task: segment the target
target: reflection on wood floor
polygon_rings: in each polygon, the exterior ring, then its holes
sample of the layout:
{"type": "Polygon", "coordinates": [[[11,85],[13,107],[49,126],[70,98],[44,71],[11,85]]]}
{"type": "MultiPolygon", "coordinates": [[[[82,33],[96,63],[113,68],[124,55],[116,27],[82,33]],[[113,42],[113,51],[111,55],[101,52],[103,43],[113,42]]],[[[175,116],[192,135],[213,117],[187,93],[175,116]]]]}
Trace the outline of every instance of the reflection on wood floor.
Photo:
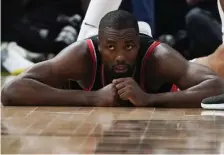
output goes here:
{"type": "Polygon", "coordinates": [[[218,154],[224,154],[224,111],[207,111],[200,109],[172,109],[138,108],[111,108],[65,107],[1,107],[2,112],[1,131],[2,154],[10,153],[11,154],[16,153],[23,154],[27,153],[46,154],[57,154],[61,153],[66,154],[71,153],[75,154],[84,153],[101,153],[105,154],[110,153],[129,154],[133,153],[138,154],[143,153],[152,154],[182,154],[195,153],[218,154]]]}

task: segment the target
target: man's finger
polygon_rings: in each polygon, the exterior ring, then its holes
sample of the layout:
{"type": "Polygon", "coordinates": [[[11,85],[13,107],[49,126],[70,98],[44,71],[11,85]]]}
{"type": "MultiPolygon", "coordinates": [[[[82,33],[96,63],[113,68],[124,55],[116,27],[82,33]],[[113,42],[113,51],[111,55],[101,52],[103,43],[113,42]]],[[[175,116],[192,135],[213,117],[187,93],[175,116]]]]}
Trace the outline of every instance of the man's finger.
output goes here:
{"type": "Polygon", "coordinates": [[[112,82],[112,83],[117,84],[123,82],[127,80],[127,78],[121,78],[117,79],[114,79],[112,82]]]}
{"type": "Polygon", "coordinates": [[[116,86],[115,86],[117,90],[119,90],[125,87],[126,85],[126,83],[125,82],[121,82],[121,83],[116,84],[116,86]]]}
{"type": "Polygon", "coordinates": [[[129,93],[125,92],[121,94],[120,97],[122,100],[128,100],[128,94],[129,93]]]}
{"type": "Polygon", "coordinates": [[[120,95],[124,93],[125,93],[126,89],[125,87],[123,88],[119,90],[118,91],[119,96],[120,95]]]}

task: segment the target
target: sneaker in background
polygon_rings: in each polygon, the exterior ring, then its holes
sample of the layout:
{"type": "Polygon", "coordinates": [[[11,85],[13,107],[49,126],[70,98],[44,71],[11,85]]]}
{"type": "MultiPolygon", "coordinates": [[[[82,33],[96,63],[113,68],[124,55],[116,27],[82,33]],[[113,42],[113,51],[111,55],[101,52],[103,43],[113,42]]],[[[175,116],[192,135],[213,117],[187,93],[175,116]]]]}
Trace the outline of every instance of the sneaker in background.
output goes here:
{"type": "Polygon", "coordinates": [[[201,104],[201,107],[205,109],[218,110],[224,110],[224,94],[221,94],[221,95],[210,97],[203,100],[201,104]]]}

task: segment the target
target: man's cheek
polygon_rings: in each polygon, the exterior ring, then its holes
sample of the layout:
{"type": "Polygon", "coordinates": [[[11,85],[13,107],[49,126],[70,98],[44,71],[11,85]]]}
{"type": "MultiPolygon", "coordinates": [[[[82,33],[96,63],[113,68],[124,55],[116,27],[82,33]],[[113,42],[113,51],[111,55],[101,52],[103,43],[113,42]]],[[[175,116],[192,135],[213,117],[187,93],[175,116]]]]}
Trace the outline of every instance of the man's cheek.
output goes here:
{"type": "Polygon", "coordinates": [[[137,57],[137,55],[131,55],[133,56],[128,56],[126,60],[128,61],[126,62],[132,65],[135,64],[137,57]]]}

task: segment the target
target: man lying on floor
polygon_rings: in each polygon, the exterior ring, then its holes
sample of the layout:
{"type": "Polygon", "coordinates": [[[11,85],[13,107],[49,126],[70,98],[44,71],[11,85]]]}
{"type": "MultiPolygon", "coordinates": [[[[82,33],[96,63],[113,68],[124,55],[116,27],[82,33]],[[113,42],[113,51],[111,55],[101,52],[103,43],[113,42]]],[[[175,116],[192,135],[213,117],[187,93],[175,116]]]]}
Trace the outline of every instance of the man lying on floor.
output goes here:
{"type": "Polygon", "coordinates": [[[118,10],[110,12],[103,17],[100,23],[98,35],[82,41],[77,42],[64,49],[61,53],[54,58],[50,60],[39,63],[35,65],[23,73],[10,83],[6,84],[2,91],[2,103],[5,105],[26,106],[30,105],[41,106],[99,106],[127,106],[126,101],[129,105],[138,106],[161,107],[181,107],[185,108],[192,107],[201,107],[201,101],[205,98],[217,95],[224,93],[224,81],[208,68],[187,61],[176,51],[167,45],[156,41],[151,37],[139,33],[138,23],[132,14],[121,10],[118,10]],[[77,90],[72,85],[77,81],[84,90],[77,90]],[[174,89],[178,87],[180,91],[174,89]]]}

